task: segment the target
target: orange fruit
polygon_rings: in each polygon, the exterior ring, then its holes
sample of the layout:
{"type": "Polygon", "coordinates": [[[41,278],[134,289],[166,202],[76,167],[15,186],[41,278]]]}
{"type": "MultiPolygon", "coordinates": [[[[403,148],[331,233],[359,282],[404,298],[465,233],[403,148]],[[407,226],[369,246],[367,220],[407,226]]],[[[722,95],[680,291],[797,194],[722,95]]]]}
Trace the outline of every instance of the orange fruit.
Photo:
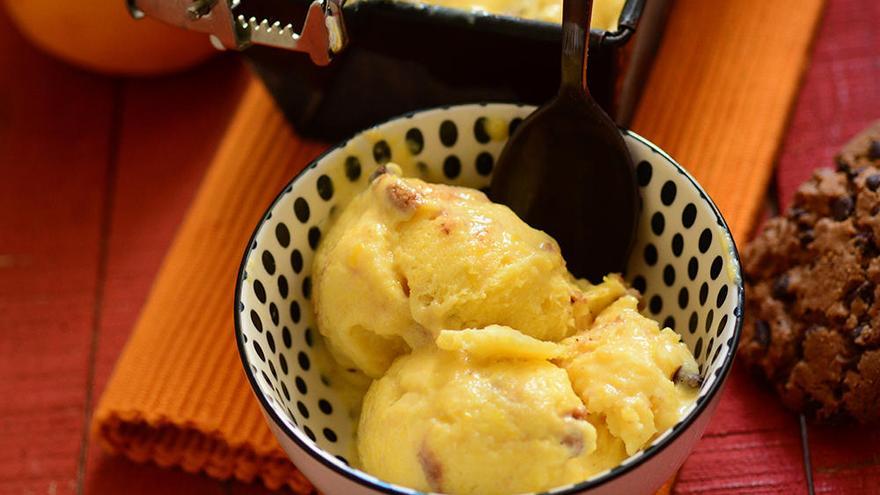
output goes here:
{"type": "Polygon", "coordinates": [[[103,73],[119,75],[152,75],[176,71],[196,64],[216,53],[205,34],[192,32],[167,25],[152,19],[135,20],[129,15],[124,0],[5,0],[7,10],[23,35],[43,50],[70,63],[103,73]]]}

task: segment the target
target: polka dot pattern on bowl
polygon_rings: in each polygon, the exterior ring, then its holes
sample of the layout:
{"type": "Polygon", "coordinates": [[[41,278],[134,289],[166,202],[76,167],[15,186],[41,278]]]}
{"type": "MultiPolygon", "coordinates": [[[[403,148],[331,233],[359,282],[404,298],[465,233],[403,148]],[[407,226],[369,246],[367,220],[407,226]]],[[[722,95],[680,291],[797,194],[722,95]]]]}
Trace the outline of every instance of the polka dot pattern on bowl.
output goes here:
{"type": "MultiPolygon", "coordinates": [[[[488,185],[494,165],[507,137],[531,111],[530,107],[502,104],[464,106],[421,112],[417,119],[410,115],[368,130],[324,154],[292,181],[281,193],[258,226],[244,260],[237,290],[236,324],[239,347],[253,386],[274,420],[300,442],[317,446],[327,461],[346,471],[355,458],[353,413],[339,389],[339,381],[327,371],[311,303],[312,259],[328,226],[355,194],[364,189],[377,167],[391,161],[399,164],[407,176],[483,189],[488,185]]],[[[704,379],[697,403],[705,401],[730,364],[741,320],[742,294],[739,263],[732,240],[718,211],[692,178],[659,149],[631,132],[625,137],[633,157],[642,200],[642,212],[637,240],[625,276],[644,295],[645,314],[676,330],[695,355],[704,379]]],[[[611,471],[615,472],[649,454],[686,423],[688,418],[660,436],[646,451],[639,452],[611,471]]],[[[375,479],[367,475],[351,469],[354,476],[375,479]]]]}
{"type": "MultiPolygon", "coordinates": [[[[739,277],[732,242],[726,232],[723,220],[711,206],[702,190],[680,185],[692,179],[681,170],[657,164],[651,157],[659,152],[648,148],[631,149],[636,164],[637,177],[644,203],[653,207],[650,214],[643,212],[634,252],[643,256],[631,256],[627,276],[644,295],[649,316],[678,331],[693,352],[701,370],[714,369],[720,372],[717,360],[725,350],[730,352],[734,336],[733,321],[727,316],[740,305],[738,290],[739,277]],[[715,313],[725,315],[716,321],[715,313]]],[[[708,386],[717,373],[705,375],[708,386]]]]}

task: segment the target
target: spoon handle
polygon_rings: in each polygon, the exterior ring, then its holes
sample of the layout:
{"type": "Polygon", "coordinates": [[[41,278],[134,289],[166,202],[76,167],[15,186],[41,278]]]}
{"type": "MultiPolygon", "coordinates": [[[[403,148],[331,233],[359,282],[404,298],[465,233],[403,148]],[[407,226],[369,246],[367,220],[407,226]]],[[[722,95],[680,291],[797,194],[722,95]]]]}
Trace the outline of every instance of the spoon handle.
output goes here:
{"type": "Polygon", "coordinates": [[[589,94],[586,82],[587,57],[589,42],[590,24],[593,0],[563,0],[562,44],[562,78],[561,91],[575,91],[580,94],[589,94]]]}

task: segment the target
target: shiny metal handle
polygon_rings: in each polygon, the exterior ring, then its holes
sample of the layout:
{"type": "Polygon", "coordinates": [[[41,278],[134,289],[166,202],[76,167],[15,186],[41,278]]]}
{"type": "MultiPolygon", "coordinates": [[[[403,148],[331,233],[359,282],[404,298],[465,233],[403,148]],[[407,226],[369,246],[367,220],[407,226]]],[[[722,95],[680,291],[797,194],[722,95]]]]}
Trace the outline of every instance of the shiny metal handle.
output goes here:
{"type": "Polygon", "coordinates": [[[246,16],[236,12],[242,0],[126,0],[130,12],[136,19],[148,16],[179,27],[209,34],[214,45],[219,48],[242,50],[254,44],[269,46],[308,53],[312,61],[319,65],[326,65],[345,48],[348,40],[343,20],[340,0],[315,0],[309,7],[302,32],[294,33],[292,24],[246,16]]]}

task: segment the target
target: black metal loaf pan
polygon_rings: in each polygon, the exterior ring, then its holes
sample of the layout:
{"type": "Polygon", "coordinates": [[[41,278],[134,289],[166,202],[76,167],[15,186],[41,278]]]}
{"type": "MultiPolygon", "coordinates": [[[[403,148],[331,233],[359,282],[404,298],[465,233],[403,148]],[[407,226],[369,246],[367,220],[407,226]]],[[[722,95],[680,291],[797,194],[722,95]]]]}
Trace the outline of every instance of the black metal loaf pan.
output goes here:
{"type": "MultiPolygon", "coordinates": [[[[344,19],[351,43],[328,67],[314,66],[306,54],[255,45],[244,52],[257,74],[261,77],[286,116],[301,135],[334,140],[408,111],[436,106],[483,101],[514,101],[533,104],[545,103],[558,90],[561,29],[557,24],[385,0],[363,0],[344,6],[344,19]]],[[[625,124],[638,95],[665,18],[666,0],[626,0],[616,32],[591,31],[588,83],[595,99],[625,124]],[[631,45],[638,24],[640,33],[645,30],[651,37],[631,45]],[[631,73],[630,81],[623,77],[624,72],[631,73]]],[[[308,2],[301,0],[248,0],[249,15],[302,22],[308,2]]]]}

